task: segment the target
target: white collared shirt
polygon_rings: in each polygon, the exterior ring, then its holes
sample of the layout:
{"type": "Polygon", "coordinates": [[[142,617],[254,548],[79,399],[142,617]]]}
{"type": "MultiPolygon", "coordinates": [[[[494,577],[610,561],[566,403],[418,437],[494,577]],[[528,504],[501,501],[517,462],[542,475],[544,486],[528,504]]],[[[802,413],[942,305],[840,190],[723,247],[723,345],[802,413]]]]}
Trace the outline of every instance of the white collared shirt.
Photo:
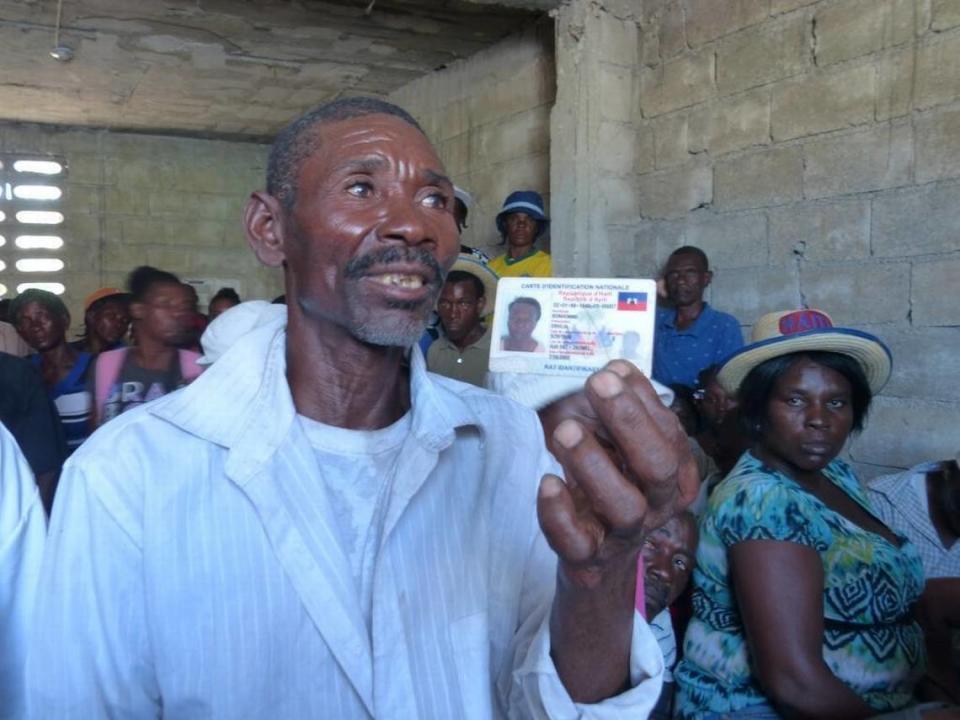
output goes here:
{"type": "Polygon", "coordinates": [[[645,718],[660,693],[664,662],[648,625],[635,615],[629,691],[596,705],[577,705],[568,697],[550,658],[548,622],[557,562],[539,530],[535,510],[536,487],[543,472],[555,470],[535,414],[486,391],[428,374],[419,351],[413,352],[411,372],[411,429],[400,452],[374,568],[371,631],[368,635],[348,558],[341,547],[329,492],[317,476],[316,458],[295,412],[285,374],[283,324],[278,320],[246,335],[191,386],[122,416],[101,428],[66,464],[54,513],[41,581],[40,621],[33,625],[27,684],[34,717],[91,720],[99,718],[430,718],[645,718]]]}
{"type": "Polygon", "coordinates": [[[31,612],[34,606],[46,531],[46,518],[34,477],[15,440],[4,426],[0,423],[0,610],[0,718],[22,718],[26,716],[24,689],[24,664],[28,648],[27,635],[31,612]]]}
{"type": "Polygon", "coordinates": [[[934,462],[918,465],[904,472],[876,477],[865,485],[867,496],[876,515],[892,530],[910,540],[917,549],[923,562],[925,579],[952,577],[960,577],[960,541],[955,541],[949,549],[944,546],[930,518],[926,477],[927,473],[939,467],[940,463],[934,462]]]}

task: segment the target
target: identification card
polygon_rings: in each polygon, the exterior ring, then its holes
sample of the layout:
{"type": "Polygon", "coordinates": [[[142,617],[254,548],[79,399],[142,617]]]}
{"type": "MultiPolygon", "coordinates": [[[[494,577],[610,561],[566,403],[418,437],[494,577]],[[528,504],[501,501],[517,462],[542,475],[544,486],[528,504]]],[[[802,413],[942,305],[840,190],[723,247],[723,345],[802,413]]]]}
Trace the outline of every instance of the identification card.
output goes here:
{"type": "Polygon", "coordinates": [[[655,280],[645,279],[551,278],[501,278],[498,284],[489,368],[494,372],[513,372],[555,375],[588,375],[615,359],[628,359],[649,377],[651,372],[657,295],[655,280]]]}

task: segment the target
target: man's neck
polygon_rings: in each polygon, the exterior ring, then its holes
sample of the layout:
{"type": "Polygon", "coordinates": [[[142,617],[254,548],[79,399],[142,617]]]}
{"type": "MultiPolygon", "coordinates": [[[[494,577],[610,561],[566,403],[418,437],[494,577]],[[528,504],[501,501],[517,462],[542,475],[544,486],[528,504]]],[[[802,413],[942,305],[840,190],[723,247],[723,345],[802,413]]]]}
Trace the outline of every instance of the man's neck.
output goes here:
{"type": "Polygon", "coordinates": [[[462,351],[479,341],[483,336],[485,332],[485,328],[482,323],[478,323],[469,333],[458,340],[452,340],[453,344],[462,351]]]}
{"type": "Polygon", "coordinates": [[[356,340],[344,329],[329,322],[319,327],[315,321],[309,321],[291,307],[287,331],[287,378],[298,414],[328,425],[349,429],[370,430],[386,427],[395,422],[410,409],[409,374],[403,363],[405,348],[375,346],[356,340]]]}
{"type": "Polygon", "coordinates": [[[681,329],[689,327],[694,324],[701,314],[705,305],[702,299],[688,305],[678,306],[676,308],[675,326],[681,329]]]}
{"type": "Polygon", "coordinates": [[[138,335],[137,344],[132,350],[136,364],[143,369],[148,370],[163,371],[169,369],[178,352],[177,348],[145,335],[138,335]]]}
{"type": "Polygon", "coordinates": [[[510,245],[508,252],[510,258],[514,260],[522,258],[534,252],[534,247],[533,243],[528,245],[510,245]]]}

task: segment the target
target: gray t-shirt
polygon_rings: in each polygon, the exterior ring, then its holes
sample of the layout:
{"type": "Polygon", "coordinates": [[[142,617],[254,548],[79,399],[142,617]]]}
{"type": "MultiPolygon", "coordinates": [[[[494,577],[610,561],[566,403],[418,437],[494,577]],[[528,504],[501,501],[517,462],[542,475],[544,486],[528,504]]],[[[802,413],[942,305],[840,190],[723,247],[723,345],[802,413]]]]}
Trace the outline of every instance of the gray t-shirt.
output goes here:
{"type": "Polygon", "coordinates": [[[348,559],[355,580],[363,614],[369,630],[371,625],[373,572],[400,453],[411,428],[411,417],[409,412],[387,428],[371,431],[349,430],[323,424],[302,416],[298,417],[316,456],[319,472],[327,488],[331,508],[339,521],[341,548],[348,559]]]}
{"type": "Polygon", "coordinates": [[[166,370],[150,370],[142,368],[136,363],[132,352],[127,352],[121,369],[108,394],[99,423],[102,424],[133,408],[167,394],[186,384],[181,371],[179,354],[174,355],[171,365],[166,370]]]}

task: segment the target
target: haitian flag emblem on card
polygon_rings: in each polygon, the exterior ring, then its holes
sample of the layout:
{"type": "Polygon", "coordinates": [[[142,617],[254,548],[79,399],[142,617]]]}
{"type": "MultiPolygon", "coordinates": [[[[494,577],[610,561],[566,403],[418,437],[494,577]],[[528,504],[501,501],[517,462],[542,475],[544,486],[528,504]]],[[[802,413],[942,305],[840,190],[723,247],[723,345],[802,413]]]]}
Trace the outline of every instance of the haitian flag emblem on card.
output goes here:
{"type": "Polygon", "coordinates": [[[618,292],[617,309],[623,311],[647,311],[647,293],[639,292],[618,292]]]}

